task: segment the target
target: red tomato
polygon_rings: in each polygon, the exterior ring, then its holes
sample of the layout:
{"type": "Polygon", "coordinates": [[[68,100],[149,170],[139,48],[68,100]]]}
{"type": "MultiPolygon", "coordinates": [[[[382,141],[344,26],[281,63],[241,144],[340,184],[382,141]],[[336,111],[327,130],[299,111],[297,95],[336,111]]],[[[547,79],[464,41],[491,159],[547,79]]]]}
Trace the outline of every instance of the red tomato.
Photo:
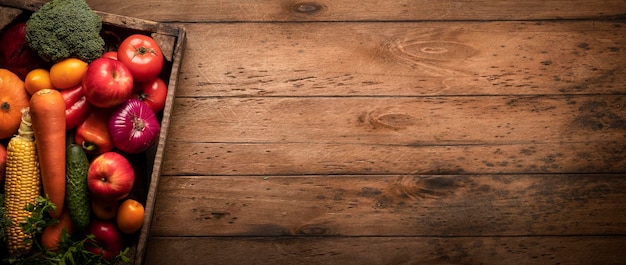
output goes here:
{"type": "Polygon", "coordinates": [[[148,36],[140,34],[133,34],[125,39],[119,46],[117,55],[118,59],[128,67],[132,74],[135,81],[140,82],[147,82],[153,80],[160,73],[163,66],[164,60],[162,52],[160,48],[154,39],[148,36]]]}
{"type": "Polygon", "coordinates": [[[107,51],[109,52],[105,52],[101,57],[108,58],[112,59],[117,60],[117,52],[115,51],[107,51]]]}
{"type": "Polygon", "coordinates": [[[142,83],[138,83],[134,89],[135,93],[134,97],[141,100],[145,103],[156,113],[163,110],[165,103],[168,89],[166,84],[162,79],[158,77],[149,82],[142,83]]]}

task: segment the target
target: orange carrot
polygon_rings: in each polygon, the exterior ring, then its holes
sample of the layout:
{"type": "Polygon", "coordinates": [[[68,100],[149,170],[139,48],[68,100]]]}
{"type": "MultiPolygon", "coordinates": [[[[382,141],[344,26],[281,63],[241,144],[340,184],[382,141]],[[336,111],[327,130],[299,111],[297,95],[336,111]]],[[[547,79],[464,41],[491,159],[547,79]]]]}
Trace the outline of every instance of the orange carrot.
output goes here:
{"type": "Polygon", "coordinates": [[[62,232],[64,228],[69,235],[73,232],[73,224],[68,210],[67,209],[62,212],[62,214],[59,219],[59,222],[48,226],[45,228],[42,234],[41,239],[42,247],[43,245],[46,249],[54,251],[58,249],[58,245],[61,239],[62,232]]]}
{"type": "Polygon", "coordinates": [[[59,218],[62,213],[65,195],[66,169],[66,160],[65,149],[66,151],[65,104],[64,99],[59,91],[52,89],[42,89],[31,96],[30,103],[30,111],[39,160],[43,190],[44,194],[49,197],[50,201],[56,205],[56,211],[50,213],[53,218],[59,218]]]}

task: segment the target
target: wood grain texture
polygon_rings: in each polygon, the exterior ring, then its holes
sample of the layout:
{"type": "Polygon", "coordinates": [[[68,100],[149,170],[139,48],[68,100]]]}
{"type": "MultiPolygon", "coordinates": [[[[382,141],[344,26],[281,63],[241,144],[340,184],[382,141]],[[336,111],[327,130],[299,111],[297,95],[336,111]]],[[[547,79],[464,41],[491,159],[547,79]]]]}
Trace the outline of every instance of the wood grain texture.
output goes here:
{"type": "Polygon", "coordinates": [[[622,264],[626,261],[621,254],[626,237],[586,237],[572,236],[570,237],[463,237],[358,237],[304,238],[204,237],[192,238],[170,237],[154,237],[149,245],[149,249],[159,251],[147,259],[147,264],[239,264],[277,265],[308,264],[382,265],[409,264],[440,265],[463,264],[476,264],[491,265],[510,264],[531,265],[594,264],[613,265],[622,264]],[[194,253],[187,255],[180,255],[180,253],[194,253]]]}
{"type": "Polygon", "coordinates": [[[172,122],[173,127],[165,153],[163,175],[283,174],[391,174],[466,173],[542,173],[622,172],[626,165],[626,156],[623,151],[626,143],[626,97],[618,95],[586,96],[573,96],[509,97],[363,98],[238,98],[178,99],[172,122]],[[211,125],[210,132],[205,134],[193,133],[203,130],[207,124],[211,125]]]}
{"type": "Polygon", "coordinates": [[[184,26],[190,32],[186,53],[187,63],[181,67],[179,97],[234,96],[386,96],[480,95],[606,94],[623,93],[626,80],[626,24],[615,21],[544,21],[538,22],[440,22],[402,23],[293,23],[281,24],[265,23],[235,24],[189,24],[184,26]]]}
{"type": "Polygon", "coordinates": [[[624,23],[619,21],[448,22],[270,23],[184,23],[189,35],[172,122],[164,155],[163,173],[155,210],[148,262],[164,262],[235,264],[504,264],[623,264],[620,246],[626,239],[624,207],[626,122],[624,75],[624,23]],[[184,253],[182,258],[167,258],[174,253],[184,253]]]}
{"type": "Polygon", "coordinates": [[[439,1],[418,0],[382,1],[318,0],[314,1],[296,0],[274,0],[252,1],[243,0],[193,1],[168,1],[164,0],[130,1],[112,0],[108,1],[88,0],[87,2],[95,9],[118,14],[161,21],[208,22],[257,21],[369,21],[446,20],[520,20],[543,19],[578,19],[623,17],[626,12],[626,3],[620,0],[585,1],[577,0],[564,1],[560,0],[556,1],[531,0],[525,1],[490,1],[486,0],[476,1],[445,0],[439,1]]]}
{"type": "Polygon", "coordinates": [[[618,22],[579,21],[534,23],[516,22],[461,23],[453,22],[336,24],[332,23],[288,24],[198,24],[185,27],[191,33],[187,50],[188,60],[181,70],[181,82],[173,122],[176,129],[170,135],[164,174],[175,175],[328,174],[525,173],[623,172],[624,165],[625,105],[623,78],[624,27],[618,22]],[[196,134],[209,124],[210,133],[196,134]]]}
{"type": "Polygon", "coordinates": [[[390,236],[548,236],[585,235],[626,235],[626,205],[622,203],[626,198],[626,175],[620,174],[563,175],[559,174],[514,175],[480,175],[360,176],[266,176],[162,177],[153,223],[152,236],[390,236]]]}
{"type": "Polygon", "coordinates": [[[579,143],[599,140],[623,142],[626,129],[626,95],[578,95],[574,96],[500,96],[482,97],[478,96],[456,97],[365,97],[247,98],[205,98],[177,99],[175,103],[178,110],[172,117],[175,129],[169,139],[174,142],[285,143],[312,143],[403,145],[473,145],[538,143],[579,143]],[[204,123],[213,124],[212,133],[191,138],[187,137],[205,127],[204,123]]]}
{"type": "Polygon", "coordinates": [[[166,148],[165,160],[162,171],[163,175],[229,175],[236,176],[240,175],[339,174],[460,174],[501,173],[507,174],[520,173],[592,173],[596,172],[617,173],[624,172],[625,164],[624,145],[612,142],[545,144],[517,144],[482,146],[448,146],[444,145],[434,146],[357,145],[347,144],[306,144],[218,143],[177,143],[171,142],[166,148]]]}

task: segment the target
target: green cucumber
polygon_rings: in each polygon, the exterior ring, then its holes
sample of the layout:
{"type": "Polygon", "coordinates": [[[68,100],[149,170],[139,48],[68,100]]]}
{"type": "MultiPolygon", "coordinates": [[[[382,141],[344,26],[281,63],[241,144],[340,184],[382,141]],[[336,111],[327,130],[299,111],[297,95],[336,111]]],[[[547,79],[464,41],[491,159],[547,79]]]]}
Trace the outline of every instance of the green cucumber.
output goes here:
{"type": "Polygon", "coordinates": [[[89,161],[85,152],[81,146],[76,144],[69,144],[66,150],[66,207],[67,207],[72,221],[76,230],[81,231],[85,230],[90,221],[90,204],[87,177],[89,166],[89,161]]]}

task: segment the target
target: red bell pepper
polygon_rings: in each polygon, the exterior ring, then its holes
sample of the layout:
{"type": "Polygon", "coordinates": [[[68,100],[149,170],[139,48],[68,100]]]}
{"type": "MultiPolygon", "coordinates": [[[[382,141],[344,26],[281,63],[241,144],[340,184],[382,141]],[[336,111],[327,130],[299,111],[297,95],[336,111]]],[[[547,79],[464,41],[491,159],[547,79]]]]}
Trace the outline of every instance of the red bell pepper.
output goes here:
{"type": "Polygon", "coordinates": [[[91,111],[92,107],[88,102],[82,92],[82,88],[81,84],[76,86],[68,89],[60,90],[65,102],[66,108],[65,115],[66,113],[66,130],[73,129],[85,120],[91,111]]]}
{"type": "Polygon", "coordinates": [[[76,128],[75,142],[83,147],[86,153],[90,155],[98,155],[112,150],[114,146],[108,128],[108,121],[112,114],[110,110],[95,108],[94,109],[85,120],[76,128]]]}

